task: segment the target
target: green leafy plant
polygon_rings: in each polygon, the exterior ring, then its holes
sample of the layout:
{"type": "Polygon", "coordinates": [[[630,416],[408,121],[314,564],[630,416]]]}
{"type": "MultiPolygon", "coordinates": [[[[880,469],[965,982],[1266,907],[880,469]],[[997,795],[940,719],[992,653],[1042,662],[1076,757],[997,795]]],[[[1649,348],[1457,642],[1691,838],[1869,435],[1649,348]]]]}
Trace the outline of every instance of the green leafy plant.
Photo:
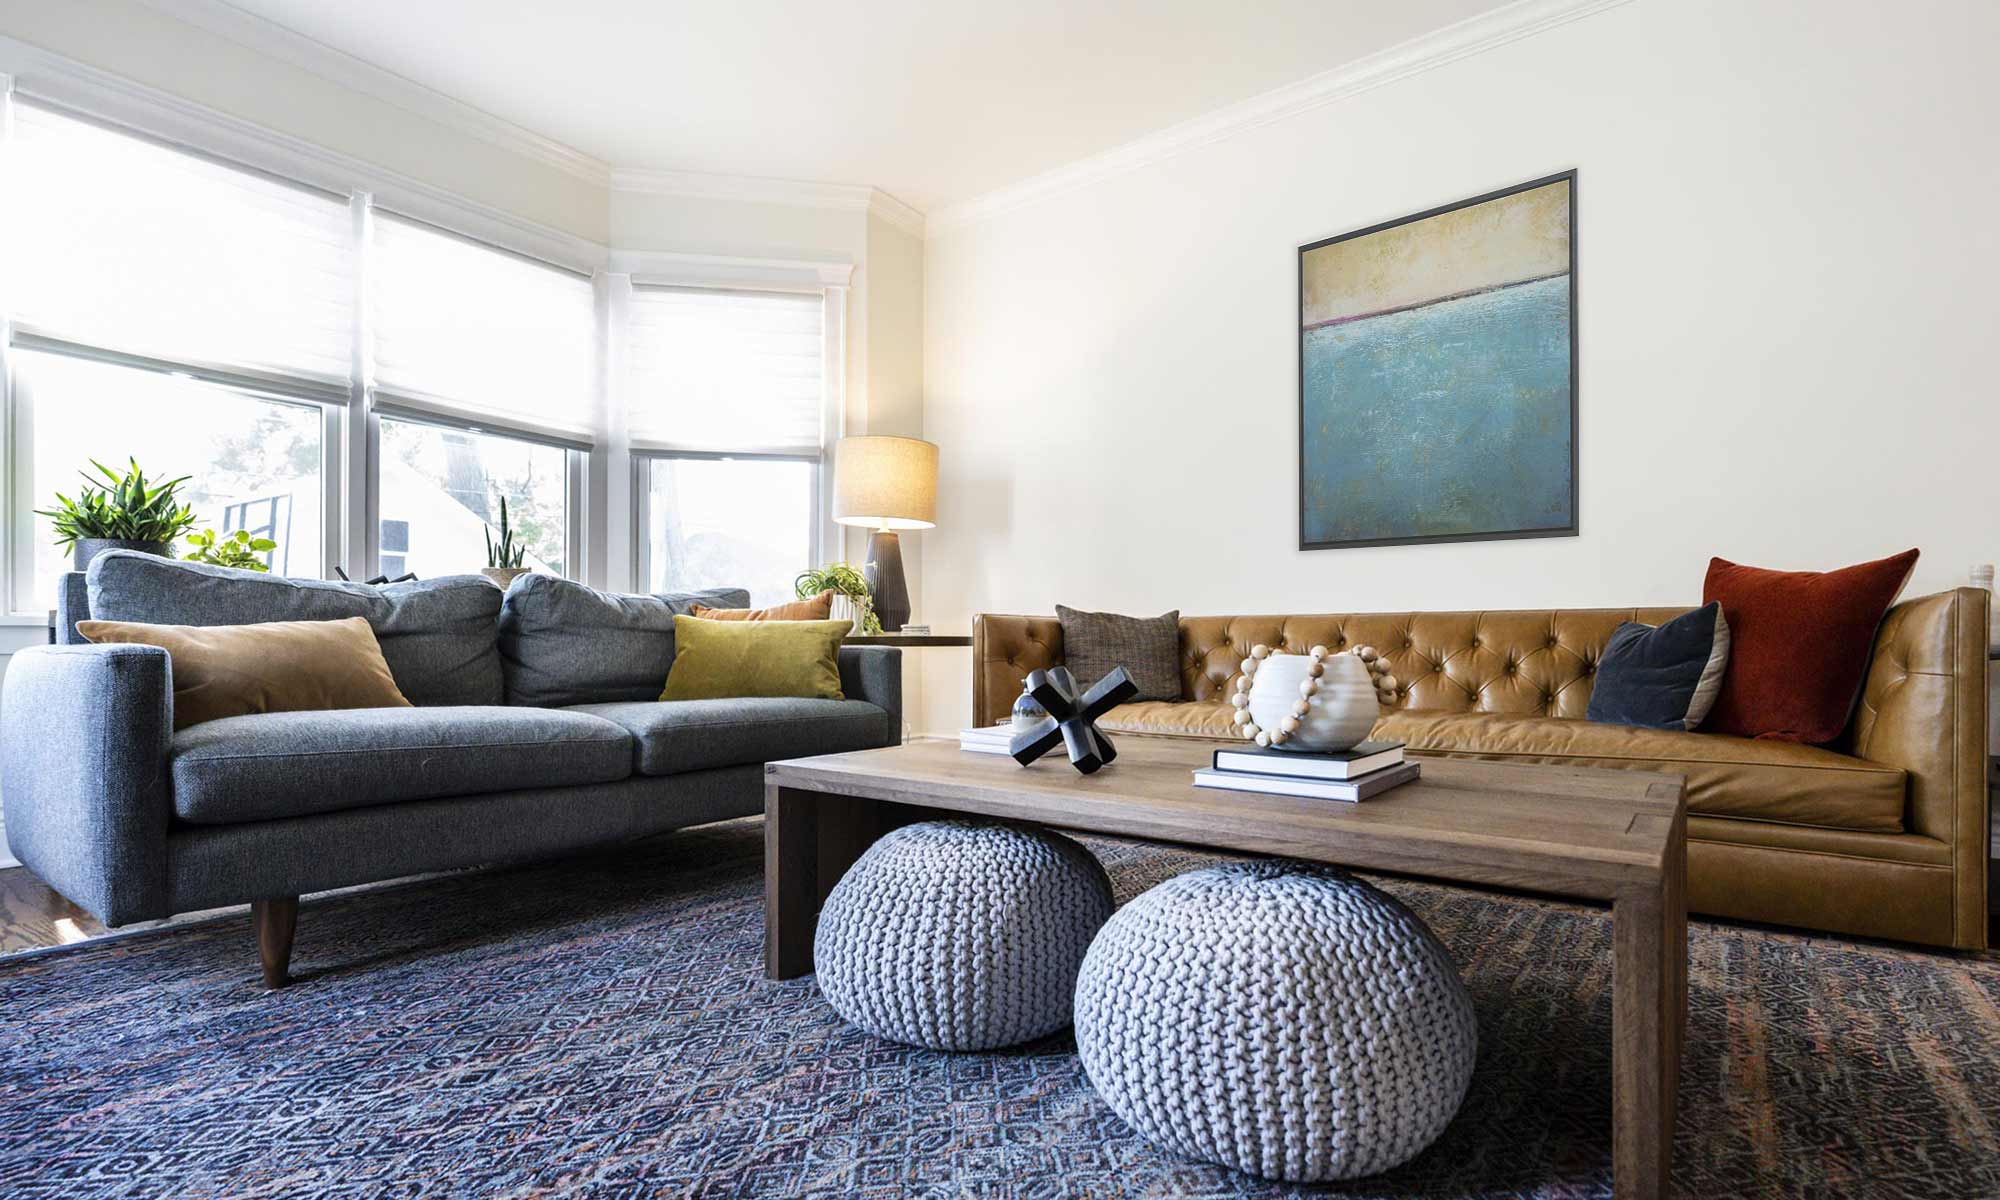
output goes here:
{"type": "Polygon", "coordinates": [[[500,501],[500,539],[496,544],[489,526],[485,531],[488,568],[524,568],[527,551],[526,544],[516,545],[510,523],[507,501],[503,496],[500,501]]]}
{"type": "Polygon", "coordinates": [[[795,578],[795,594],[800,599],[809,599],[828,589],[851,600],[855,606],[860,632],[864,635],[878,635],[882,633],[879,618],[873,610],[870,590],[862,573],[847,563],[839,562],[808,570],[795,578]]]}
{"type": "Polygon", "coordinates": [[[128,459],[129,468],[121,474],[91,459],[91,463],[110,485],[105,487],[87,472],[81,474],[86,483],[74,499],[56,492],[57,508],[35,512],[53,520],[57,546],[67,547],[82,539],[112,539],[169,544],[197,523],[191,506],[179,502],[179,487],[190,477],[184,476],[162,483],[149,483],[135,459],[128,459]]]}
{"type": "Polygon", "coordinates": [[[260,555],[276,549],[277,544],[273,539],[253,537],[248,530],[240,529],[230,534],[219,534],[212,529],[188,533],[187,540],[194,549],[182,557],[186,560],[225,567],[261,572],[270,570],[260,555]]]}

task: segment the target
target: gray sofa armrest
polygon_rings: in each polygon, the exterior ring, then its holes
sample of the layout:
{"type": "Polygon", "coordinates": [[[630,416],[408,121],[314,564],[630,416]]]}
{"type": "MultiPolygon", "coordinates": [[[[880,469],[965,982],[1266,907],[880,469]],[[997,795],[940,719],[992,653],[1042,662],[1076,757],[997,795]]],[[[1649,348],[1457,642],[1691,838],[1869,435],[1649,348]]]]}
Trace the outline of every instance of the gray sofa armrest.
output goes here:
{"type": "Polygon", "coordinates": [[[78,621],[90,619],[88,600],[87,577],[86,573],[71,571],[59,576],[55,613],[56,644],[90,644],[81,636],[76,627],[78,621]]]}
{"type": "Polygon", "coordinates": [[[901,648],[878,646],[844,646],[839,649],[838,662],[842,690],[846,698],[866,701],[884,709],[890,717],[889,745],[901,744],[903,722],[901,648]]]}
{"type": "Polygon", "coordinates": [[[170,814],[167,765],[173,730],[172,676],[168,654],[158,647],[137,645],[62,645],[25,648],[13,655],[0,690],[0,794],[8,843],[17,857],[53,888],[109,925],[168,916],[166,839],[170,814]]]}

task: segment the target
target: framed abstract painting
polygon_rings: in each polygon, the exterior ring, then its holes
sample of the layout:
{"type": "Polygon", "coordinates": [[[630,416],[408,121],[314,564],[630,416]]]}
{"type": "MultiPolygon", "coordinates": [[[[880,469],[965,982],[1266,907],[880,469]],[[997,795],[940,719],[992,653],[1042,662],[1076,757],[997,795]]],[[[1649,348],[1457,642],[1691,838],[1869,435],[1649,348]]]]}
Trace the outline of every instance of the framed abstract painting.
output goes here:
{"type": "Polygon", "coordinates": [[[1576,172],[1570,171],[1307,245],[1299,249],[1300,549],[1565,536],[1578,533],[1576,266],[1576,172]]]}

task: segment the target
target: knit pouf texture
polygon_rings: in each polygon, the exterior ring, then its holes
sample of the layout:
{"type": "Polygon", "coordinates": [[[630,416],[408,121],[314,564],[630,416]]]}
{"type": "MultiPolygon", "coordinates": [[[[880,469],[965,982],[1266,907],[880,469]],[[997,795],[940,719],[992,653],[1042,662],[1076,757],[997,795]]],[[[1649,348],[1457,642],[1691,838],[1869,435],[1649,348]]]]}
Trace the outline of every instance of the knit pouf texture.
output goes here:
{"type": "Polygon", "coordinates": [[[1349,1179],[1389,1170],[1416,1156],[1443,1132],[1467,1093],[1477,1056],[1474,1006],[1446,950],[1422,921],[1383,892],[1336,869],[1266,859],[1196,870],[1151,888],[1121,909],[1096,936],[1078,977],[1074,1016],[1079,1053],[1088,1078],[1104,1101],[1139,1133],[1173,1151],[1268,1178],[1297,1182],[1349,1179]]]}
{"type": "Polygon", "coordinates": [[[1105,870],[1088,850],[1066,837],[1035,827],[963,821],[937,821],[899,827],[872,845],[834,887],[820,914],[813,955],[818,987],[831,1007],[854,1026],[886,1039],[939,1050],[968,1051],[1015,1045],[1054,1033],[1070,1023],[1077,973],[1092,939],[1114,909],[1111,886],[1105,870]]]}

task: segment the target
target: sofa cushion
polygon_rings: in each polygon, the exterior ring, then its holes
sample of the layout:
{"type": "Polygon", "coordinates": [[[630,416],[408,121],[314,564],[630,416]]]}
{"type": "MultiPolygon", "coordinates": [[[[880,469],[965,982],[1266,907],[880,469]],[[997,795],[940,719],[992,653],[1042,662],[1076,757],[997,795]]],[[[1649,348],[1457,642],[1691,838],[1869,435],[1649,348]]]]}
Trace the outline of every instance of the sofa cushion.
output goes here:
{"type": "Polygon", "coordinates": [[[1902,832],[1907,784],[1905,771],[1808,745],[1703,733],[1645,729],[1547,717],[1403,711],[1385,715],[1371,736],[1405,741],[1413,751],[1497,761],[1665,771],[1685,776],[1690,813],[1859,831],[1902,832]]]}
{"type": "Polygon", "coordinates": [[[629,731],[635,740],[635,766],[641,774],[652,776],[884,746],[897,740],[892,718],[884,709],[864,701],[771,697],[659,702],[629,702],[580,705],[563,710],[611,721],[629,731]]]}
{"type": "Polygon", "coordinates": [[[1227,703],[1218,701],[1138,701],[1115,706],[1098,721],[1099,727],[1109,732],[1203,737],[1242,740],[1233,721],[1235,709],[1227,703]]]}
{"type": "Polygon", "coordinates": [[[619,725],[581,713],[491,706],[259,714],[222,718],[176,733],[170,757],[174,813],[185,822],[220,824],[282,818],[399,802],[534,788],[605,783],[628,777],[632,770],[632,737],[619,725]]]}
{"type": "Polygon", "coordinates": [[[203,626],[330,620],[359,616],[368,620],[400,692],[416,706],[500,704],[502,677],[496,636],[502,593],[479,576],[453,576],[381,586],[290,578],[162,558],[132,551],[111,551],[94,559],[87,574],[90,617],[100,620],[203,626]]]}
{"type": "Polygon", "coordinates": [[[1720,602],[1732,630],[1731,661],[1706,727],[1714,732],[1813,744],[1833,743],[1850,722],[1867,675],[1871,649],[1885,615],[1913,571],[1920,552],[1913,549],[1895,556],[1828,572],[1765,570],[1712,558],[1704,588],[1704,602],[1720,602]]]}
{"type": "Polygon", "coordinates": [[[411,707],[396,685],[366,619],[353,617],[339,620],[270,622],[236,626],[160,625],[92,620],[78,622],[79,631],[93,643],[148,644],[168,651],[173,685],[173,722],[176,730],[224,717],[260,713],[411,707]]]}
{"type": "Polygon", "coordinates": [[[674,657],[674,616],[690,614],[695,605],[744,608],[749,601],[747,590],[722,587],[695,592],[637,595],[606,592],[551,576],[532,574],[517,579],[508,590],[499,617],[499,649],[504,668],[506,697],[509,704],[554,707],[583,704],[657,700],[665,683],[674,657]]]}

